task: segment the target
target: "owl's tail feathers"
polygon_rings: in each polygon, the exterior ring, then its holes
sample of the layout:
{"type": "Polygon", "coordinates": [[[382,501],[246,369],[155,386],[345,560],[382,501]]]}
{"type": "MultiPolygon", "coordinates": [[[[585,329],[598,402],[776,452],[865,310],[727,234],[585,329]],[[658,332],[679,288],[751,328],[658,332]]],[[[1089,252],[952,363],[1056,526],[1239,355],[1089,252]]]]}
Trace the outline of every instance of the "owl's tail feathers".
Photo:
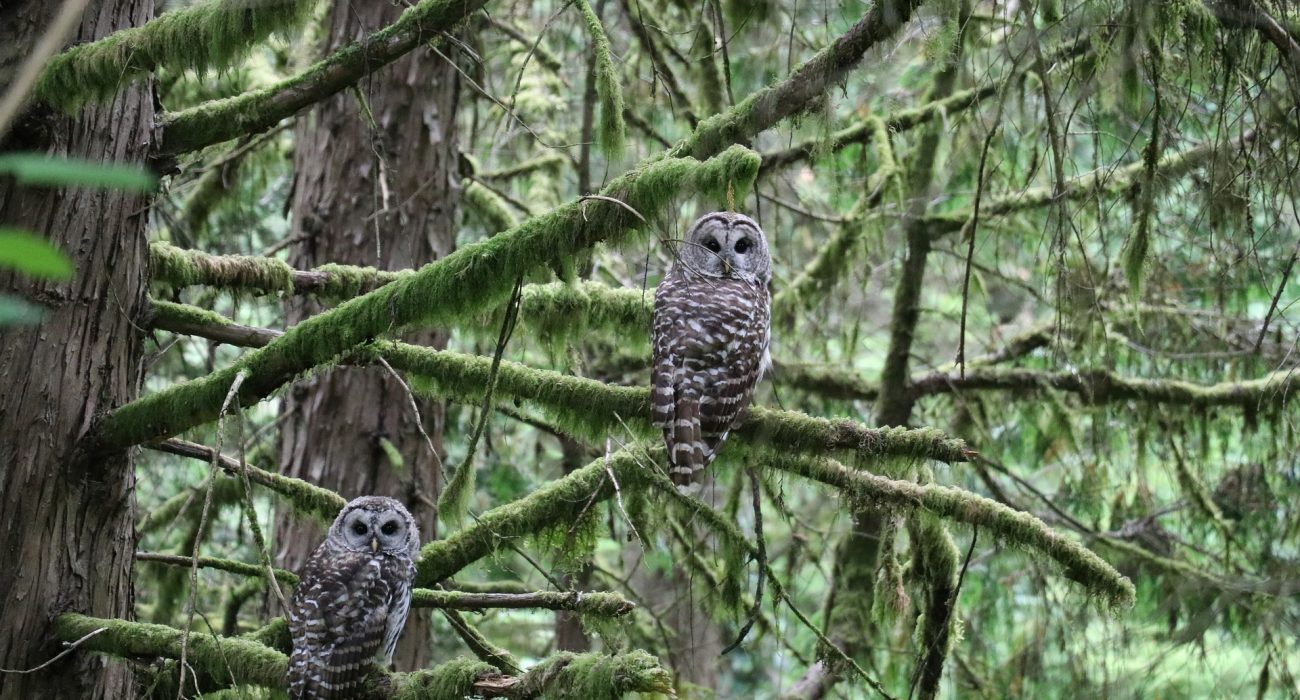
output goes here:
{"type": "Polygon", "coordinates": [[[669,476],[680,492],[690,495],[699,490],[699,478],[707,463],[705,445],[701,434],[700,413],[700,404],[697,396],[686,393],[679,395],[673,422],[665,431],[670,463],[669,476]]]}

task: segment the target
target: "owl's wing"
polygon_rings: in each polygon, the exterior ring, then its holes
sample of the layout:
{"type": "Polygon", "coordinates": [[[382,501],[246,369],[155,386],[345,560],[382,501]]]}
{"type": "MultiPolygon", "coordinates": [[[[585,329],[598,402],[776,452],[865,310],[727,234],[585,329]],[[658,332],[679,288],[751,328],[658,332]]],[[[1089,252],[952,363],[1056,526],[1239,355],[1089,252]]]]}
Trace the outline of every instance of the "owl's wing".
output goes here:
{"type": "Polygon", "coordinates": [[[365,552],[330,552],[323,544],[304,567],[294,593],[290,624],[294,647],[290,660],[289,683],[291,697],[327,699],[352,697],[360,687],[384,641],[393,585],[382,576],[381,561],[365,552]]]}
{"type": "Polygon", "coordinates": [[[725,359],[717,364],[705,385],[705,393],[701,401],[700,421],[705,463],[710,463],[734,426],[741,420],[748,408],[755,388],[769,362],[770,308],[767,287],[729,280],[720,284],[715,294],[727,299],[716,319],[713,331],[722,341],[725,359]]]}

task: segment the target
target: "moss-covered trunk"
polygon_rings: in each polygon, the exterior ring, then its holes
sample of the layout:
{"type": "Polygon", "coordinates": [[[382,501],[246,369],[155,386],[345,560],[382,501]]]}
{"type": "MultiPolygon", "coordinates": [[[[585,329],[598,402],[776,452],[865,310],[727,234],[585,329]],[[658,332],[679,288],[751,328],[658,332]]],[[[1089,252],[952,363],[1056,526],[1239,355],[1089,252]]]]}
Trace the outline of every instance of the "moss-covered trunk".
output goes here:
{"type": "MultiPolygon", "coordinates": [[[[446,255],[454,247],[459,188],[455,113],[458,101],[457,70],[430,50],[415,51],[360,83],[358,90],[342,92],[322,102],[297,125],[292,235],[303,239],[292,246],[289,263],[300,269],[327,263],[350,263],[388,269],[414,268],[446,255]]],[[[280,461],[284,473],[336,491],[349,499],[364,494],[391,495],[406,503],[419,522],[424,541],[436,534],[435,502],[441,487],[439,463],[418,428],[407,390],[382,367],[347,367],[324,372],[294,387],[284,403],[280,461]]],[[[394,20],[404,7],[381,2],[334,5],[324,51],[332,51],[394,20]]],[[[316,524],[284,514],[277,525],[278,565],[297,570],[324,534],[316,524]]],[[[398,670],[412,670],[428,662],[428,611],[412,614],[395,659],[398,670]]],[[[442,450],[443,407],[435,402],[419,401],[424,427],[438,451],[442,450]]],[[[321,310],[315,300],[295,300],[286,311],[292,324],[321,310]]],[[[446,334],[425,333],[411,340],[428,345],[445,346],[446,334]]]]}
{"type": "MultiPolygon", "coordinates": [[[[50,626],[57,613],[72,610],[103,617],[132,618],[133,602],[131,571],[134,546],[134,477],[126,453],[83,455],[77,447],[98,412],[127,402],[137,395],[143,348],[141,328],[148,255],[144,232],[147,197],[115,190],[22,187],[0,177],[0,226],[14,226],[39,234],[63,249],[73,262],[75,273],[69,282],[44,282],[0,272],[0,292],[21,297],[45,309],[41,324],[0,329],[0,551],[0,668],[25,669],[38,666],[60,652],[50,626]]],[[[0,151],[24,150],[103,162],[141,163],[149,147],[155,109],[147,87],[139,86],[122,91],[115,100],[87,108],[74,118],[39,109],[22,116],[0,146],[0,151]]],[[[0,674],[0,698],[131,698],[132,678],[127,666],[77,653],[32,674],[0,674]]],[[[61,3],[28,0],[6,4],[0,15],[0,42],[5,59],[20,62],[51,22],[61,3]]],[[[90,4],[72,40],[81,43],[152,18],[153,0],[106,0],[90,4]]]]}

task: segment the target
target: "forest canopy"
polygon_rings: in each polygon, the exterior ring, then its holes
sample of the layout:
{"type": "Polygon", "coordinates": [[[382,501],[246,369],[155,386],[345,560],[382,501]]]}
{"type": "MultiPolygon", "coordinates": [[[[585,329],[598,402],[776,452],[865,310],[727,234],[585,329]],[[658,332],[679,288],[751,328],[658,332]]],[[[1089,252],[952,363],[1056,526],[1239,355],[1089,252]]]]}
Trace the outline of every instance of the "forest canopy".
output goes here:
{"type": "Polygon", "coordinates": [[[1300,239],[1300,10],[1283,0],[758,2],[657,0],[328,2],[305,0],[19,0],[0,17],[0,348],[0,599],[0,659],[0,697],[285,698],[292,640],[286,611],[311,555],[346,502],[371,493],[401,500],[420,529],[410,613],[389,668],[372,668],[363,698],[1300,697],[1300,443],[1289,393],[1296,382],[1300,239]],[[656,297],[699,215],[738,211],[760,224],[771,250],[771,366],[693,495],[673,488],[664,436],[652,422],[651,348],[656,297]]]}

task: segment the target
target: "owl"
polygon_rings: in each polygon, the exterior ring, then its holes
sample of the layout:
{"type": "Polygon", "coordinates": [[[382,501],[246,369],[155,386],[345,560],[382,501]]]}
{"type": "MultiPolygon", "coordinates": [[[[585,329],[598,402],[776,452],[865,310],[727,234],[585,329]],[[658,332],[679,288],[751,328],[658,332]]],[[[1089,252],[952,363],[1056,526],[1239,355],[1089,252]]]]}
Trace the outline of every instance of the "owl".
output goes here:
{"type": "Polygon", "coordinates": [[[373,664],[388,667],[409,612],[419,537],[416,521],[402,504],[392,498],[367,496],[350,501],[335,519],[324,542],[316,549],[300,571],[289,612],[289,624],[293,645],[288,674],[290,698],[323,700],[355,697],[373,664]]]}
{"type": "Polygon", "coordinates": [[[674,265],[658,288],[655,296],[652,347],[652,422],[663,431],[670,463],[669,476],[680,491],[690,494],[698,490],[702,470],[712,461],[734,423],[749,404],[754,388],[769,364],[771,259],[764,233],[755,221],[741,214],[718,212],[704,215],[691,226],[674,265]]]}

